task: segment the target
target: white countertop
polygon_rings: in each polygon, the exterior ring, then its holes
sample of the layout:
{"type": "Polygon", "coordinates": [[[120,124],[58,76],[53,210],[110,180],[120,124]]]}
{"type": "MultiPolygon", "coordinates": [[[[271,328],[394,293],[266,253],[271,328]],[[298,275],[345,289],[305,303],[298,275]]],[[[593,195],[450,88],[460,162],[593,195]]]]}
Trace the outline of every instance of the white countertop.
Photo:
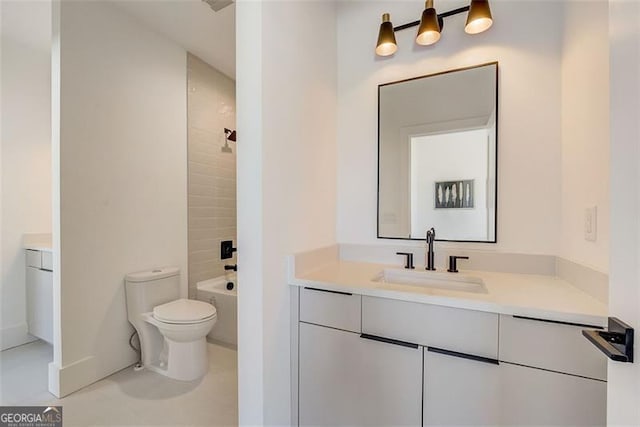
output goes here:
{"type": "Polygon", "coordinates": [[[39,243],[34,243],[24,244],[24,249],[48,252],[52,252],[52,247],[51,243],[43,242],[39,243]]]}
{"type": "Polygon", "coordinates": [[[567,282],[555,276],[460,270],[460,273],[477,277],[483,279],[488,293],[476,293],[429,288],[415,285],[402,285],[373,281],[374,277],[386,268],[398,268],[400,267],[372,263],[336,261],[319,268],[289,278],[290,284],[303,287],[307,286],[321,289],[347,292],[355,294],[454,307],[459,308],[592,325],[606,326],[608,306],[567,282]]]}

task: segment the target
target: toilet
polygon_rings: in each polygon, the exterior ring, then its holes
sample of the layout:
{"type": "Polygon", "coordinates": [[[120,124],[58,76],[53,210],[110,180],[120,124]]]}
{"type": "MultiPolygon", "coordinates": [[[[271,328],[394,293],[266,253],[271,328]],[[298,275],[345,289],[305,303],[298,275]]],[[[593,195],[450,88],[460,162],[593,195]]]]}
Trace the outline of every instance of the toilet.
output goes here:
{"type": "Polygon", "coordinates": [[[180,270],[175,267],[167,267],[128,274],[125,280],[127,311],[128,319],[138,333],[142,362],[144,368],[180,381],[191,381],[199,379],[207,373],[208,363],[206,337],[216,322],[217,317],[216,310],[212,305],[205,302],[180,298],[180,270]]]}

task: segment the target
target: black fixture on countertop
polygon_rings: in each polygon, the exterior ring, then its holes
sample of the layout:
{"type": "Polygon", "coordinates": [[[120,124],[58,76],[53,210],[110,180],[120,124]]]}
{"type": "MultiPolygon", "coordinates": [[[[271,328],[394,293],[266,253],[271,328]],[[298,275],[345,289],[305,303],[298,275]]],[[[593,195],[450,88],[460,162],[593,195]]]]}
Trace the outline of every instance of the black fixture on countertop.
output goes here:
{"type": "Polygon", "coordinates": [[[233,264],[235,265],[225,265],[224,268],[225,271],[229,271],[230,270],[238,272],[237,271],[237,264],[233,264]]]}
{"type": "Polygon", "coordinates": [[[467,256],[449,256],[449,266],[447,271],[453,273],[458,273],[457,266],[457,260],[459,259],[463,259],[467,260],[470,258],[467,256]]]}
{"type": "Polygon", "coordinates": [[[227,240],[225,241],[221,241],[220,252],[220,256],[221,260],[228,259],[233,257],[233,253],[237,251],[237,250],[233,245],[233,241],[231,240],[227,240]]]}
{"type": "Polygon", "coordinates": [[[426,231],[426,261],[425,259],[426,268],[425,269],[429,271],[435,271],[436,269],[434,265],[434,247],[433,249],[435,238],[435,230],[432,226],[432,228],[426,231]]]}
{"type": "Polygon", "coordinates": [[[406,256],[406,260],[404,268],[407,269],[414,269],[414,260],[413,262],[414,255],[413,253],[405,252],[398,252],[395,254],[406,256]]]}
{"type": "Polygon", "coordinates": [[[634,329],[629,325],[614,317],[609,317],[607,331],[595,330],[583,330],[582,334],[593,344],[609,358],[615,361],[633,363],[634,329]]]}

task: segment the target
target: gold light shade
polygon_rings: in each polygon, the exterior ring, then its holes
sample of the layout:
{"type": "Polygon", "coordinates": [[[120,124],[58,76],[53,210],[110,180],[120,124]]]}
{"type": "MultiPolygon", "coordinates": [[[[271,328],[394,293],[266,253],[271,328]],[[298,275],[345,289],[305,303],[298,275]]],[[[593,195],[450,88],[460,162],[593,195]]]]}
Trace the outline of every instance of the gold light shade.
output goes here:
{"type": "Polygon", "coordinates": [[[386,13],[382,15],[382,22],[380,26],[376,50],[375,51],[378,56],[389,56],[394,54],[397,50],[397,45],[393,26],[390,20],[390,15],[386,13]]]}
{"type": "Polygon", "coordinates": [[[477,34],[487,30],[491,27],[493,22],[490,8],[488,0],[472,0],[470,6],[465,27],[465,32],[469,34],[477,34]]]}
{"type": "Polygon", "coordinates": [[[425,3],[425,8],[422,14],[420,24],[416,38],[416,43],[422,45],[430,45],[435,43],[440,39],[441,33],[441,29],[438,21],[438,17],[435,9],[433,6],[433,0],[427,0],[425,3]]]}

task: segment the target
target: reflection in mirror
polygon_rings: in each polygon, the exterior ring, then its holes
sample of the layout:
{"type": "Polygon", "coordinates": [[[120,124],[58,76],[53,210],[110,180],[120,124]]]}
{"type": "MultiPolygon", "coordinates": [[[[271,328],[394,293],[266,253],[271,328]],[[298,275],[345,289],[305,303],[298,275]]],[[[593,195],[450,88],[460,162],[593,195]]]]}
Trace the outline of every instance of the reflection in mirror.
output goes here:
{"type": "Polygon", "coordinates": [[[496,183],[497,159],[497,62],[485,65],[433,75],[379,86],[379,161],[378,238],[424,239],[426,230],[432,227],[436,229],[437,240],[496,242],[497,198],[496,183]]]}

